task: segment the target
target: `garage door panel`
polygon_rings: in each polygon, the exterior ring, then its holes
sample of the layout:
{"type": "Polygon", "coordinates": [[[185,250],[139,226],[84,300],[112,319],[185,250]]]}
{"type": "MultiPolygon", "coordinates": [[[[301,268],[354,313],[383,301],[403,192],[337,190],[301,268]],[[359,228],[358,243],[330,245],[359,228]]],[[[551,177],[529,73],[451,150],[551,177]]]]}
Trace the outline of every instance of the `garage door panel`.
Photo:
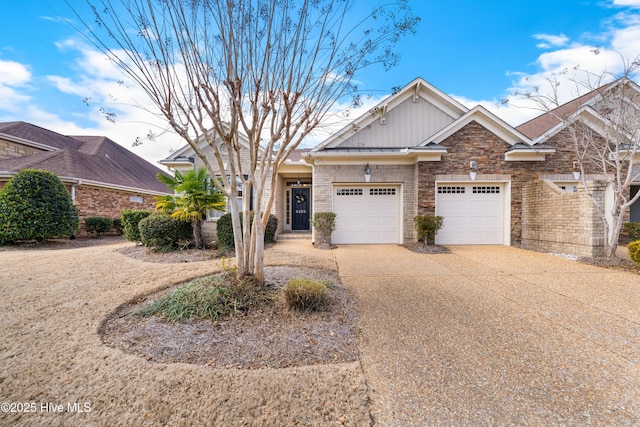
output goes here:
{"type": "Polygon", "coordinates": [[[436,236],[436,244],[503,244],[504,216],[504,187],[499,185],[473,183],[475,184],[440,184],[437,189],[436,214],[444,217],[443,226],[436,236]]]}
{"type": "Polygon", "coordinates": [[[363,186],[335,186],[334,191],[334,211],[337,215],[336,220],[336,229],[333,234],[333,241],[337,244],[382,243],[398,243],[400,232],[400,189],[396,186],[375,186],[371,187],[363,186]]]}

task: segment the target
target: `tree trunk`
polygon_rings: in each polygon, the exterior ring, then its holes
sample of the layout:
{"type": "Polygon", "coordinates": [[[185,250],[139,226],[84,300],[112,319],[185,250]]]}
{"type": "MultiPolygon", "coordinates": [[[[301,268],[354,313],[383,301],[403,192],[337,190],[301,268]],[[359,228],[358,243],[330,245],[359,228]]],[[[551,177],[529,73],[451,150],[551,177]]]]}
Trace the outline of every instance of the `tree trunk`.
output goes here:
{"type": "Polygon", "coordinates": [[[193,235],[194,239],[194,243],[197,249],[204,249],[205,247],[202,230],[202,222],[204,221],[195,219],[192,221],[193,235]]]}

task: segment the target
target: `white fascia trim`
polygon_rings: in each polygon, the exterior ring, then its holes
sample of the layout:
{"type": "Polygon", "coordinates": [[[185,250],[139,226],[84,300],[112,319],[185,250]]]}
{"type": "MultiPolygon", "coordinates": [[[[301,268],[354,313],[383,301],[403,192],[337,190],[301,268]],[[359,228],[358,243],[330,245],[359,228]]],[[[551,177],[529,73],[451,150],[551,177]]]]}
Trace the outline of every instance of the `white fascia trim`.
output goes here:
{"type": "Polygon", "coordinates": [[[601,129],[596,126],[606,126],[607,120],[599,114],[589,105],[584,105],[565,120],[560,122],[534,140],[533,141],[533,145],[539,144],[544,142],[556,135],[568,126],[580,118],[591,127],[594,131],[598,132],[601,136],[605,136],[601,129]]]}
{"type": "MultiPolygon", "coordinates": [[[[194,150],[190,144],[186,144],[173,153],[172,155],[158,162],[158,163],[165,164],[161,162],[170,162],[174,159],[178,157],[192,157],[196,155],[194,150]]],[[[239,132],[239,141],[242,146],[248,149],[249,145],[248,138],[244,134],[239,132]]],[[[209,146],[208,142],[205,138],[201,137],[198,146],[203,149],[209,146]]],[[[215,135],[216,143],[219,139],[218,135],[215,135]]],[[[208,131],[209,134],[213,133],[213,129],[208,131]]]]}
{"type": "Polygon", "coordinates": [[[164,166],[171,168],[178,168],[189,167],[189,168],[194,166],[194,163],[190,162],[191,161],[177,160],[173,160],[163,159],[165,160],[158,161],[158,163],[164,166]]]}
{"type": "Polygon", "coordinates": [[[389,96],[384,99],[366,113],[360,116],[311,150],[311,152],[317,151],[341,142],[346,139],[345,134],[352,132],[354,128],[359,129],[363,128],[372,123],[378,119],[377,114],[371,112],[382,111],[383,106],[387,112],[408,99],[416,98],[415,89],[416,85],[420,85],[418,95],[422,98],[432,103],[454,119],[468,113],[468,108],[463,105],[448,95],[439,90],[421,78],[416,78],[397,93],[389,96]]]}
{"type": "Polygon", "coordinates": [[[342,153],[338,152],[324,153],[315,153],[309,156],[311,161],[314,165],[358,164],[370,161],[376,164],[414,164],[419,161],[441,161],[442,155],[448,152],[445,150],[434,150],[426,152],[422,150],[416,151],[410,149],[406,149],[399,152],[360,153],[342,153]]]}
{"type": "Polygon", "coordinates": [[[455,133],[471,122],[475,121],[500,138],[511,145],[518,143],[532,144],[531,140],[482,106],[478,105],[457,120],[452,123],[435,134],[420,145],[425,146],[430,143],[441,143],[447,138],[455,133]]]}
{"type": "Polygon", "coordinates": [[[55,151],[59,150],[58,148],[39,143],[10,135],[2,133],[0,133],[0,139],[3,139],[29,146],[47,151],[55,151]]]}
{"type": "Polygon", "coordinates": [[[556,149],[542,149],[538,150],[532,149],[516,149],[505,153],[505,161],[546,161],[546,154],[556,153],[556,149]]]}
{"type": "MultiPolygon", "coordinates": [[[[97,187],[123,191],[162,196],[170,193],[159,192],[151,190],[147,190],[138,188],[107,183],[92,180],[82,179],[74,177],[59,176],[60,180],[64,183],[75,185],[88,185],[97,187]]],[[[0,178],[11,178],[17,174],[13,172],[0,171],[0,178]]]]}
{"type": "Polygon", "coordinates": [[[64,182],[80,185],[88,185],[103,188],[131,192],[146,194],[151,195],[156,195],[160,196],[170,194],[172,193],[159,192],[151,190],[147,190],[138,188],[107,183],[92,180],[82,179],[71,177],[58,177],[64,182]]]}

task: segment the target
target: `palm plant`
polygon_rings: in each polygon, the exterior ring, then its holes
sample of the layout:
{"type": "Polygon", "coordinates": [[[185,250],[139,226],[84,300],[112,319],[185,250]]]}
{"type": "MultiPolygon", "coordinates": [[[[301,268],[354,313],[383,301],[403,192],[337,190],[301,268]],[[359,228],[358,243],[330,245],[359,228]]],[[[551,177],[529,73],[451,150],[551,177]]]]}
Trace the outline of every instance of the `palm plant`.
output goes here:
{"type": "Polygon", "coordinates": [[[174,177],[158,174],[157,179],[168,186],[176,194],[156,197],[155,208],[179,220],[192,223],[194,242],[197,248],[201,249],[205,247],[202,231],[202,225],[208,210],[226,211],[226,197],[208,181],[206,168],[198,168],[183,172],[177,171],[174,177]]]}

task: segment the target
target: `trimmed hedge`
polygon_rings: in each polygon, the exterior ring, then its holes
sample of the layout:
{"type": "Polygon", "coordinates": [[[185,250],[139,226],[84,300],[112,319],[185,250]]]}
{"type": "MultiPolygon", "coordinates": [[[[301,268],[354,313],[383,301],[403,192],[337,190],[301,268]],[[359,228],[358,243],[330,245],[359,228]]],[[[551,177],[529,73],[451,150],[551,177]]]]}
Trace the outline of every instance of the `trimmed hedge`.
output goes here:
{"type": "Polygon", "coordinates": [[[288,306],[292,309],[313,311],[321,308],[328,302],[328,287],[322,282],[317,280],[298,278],[290,278],[286,284],[283,292],[288,306]]]}
{"type": "MultiPolygon", "coordinates": [[[[234,248],[234,241],[232,220],[231,213],[228,213],[217,219],[217,236],[220,246],[226,248],[234,248]]],[[[278,218],[272,214],[269,217],[264,233],[264,243],[271,243],[275,242],[275,237],[278,225],[278,218]]],[[[251,211],[250,224],[253,224],[254,213],[251,211]]],[[[242,224],[243,215],[240,212],[240,220],[242,224]]]]}
{"type": "Polygon", "coordinates": [[[116,233],[118,235],[122,235],[123,233],[123,226],[122,219],[120,218],[117,218],[113,219],[113,229],[116,233]]]}
{"type": "Polygon", "coordinates": [[[85,219],[85,226],[87,233],[91,233],[96,235],[96,237],[100,237],[103,234],[110,231],[113,227],[114,222],[111,218],[101,217],[89,217],[85,219]]]}
{"type": "Polygon", "coordinates": [[[121,221],[123,234],[126,239],[133,242],[141,242],[142,240],[140,235],[139,226],[139,222],[143,219],[151,215],[154,211],[146,210],[138,210],[124,209],[121,213],[122,217],[121,221]]]}
{"type": "Polygon", "coordinates": [[[139,223],[140,236],[143,244],[155,251],[164,252],[175,250],[179,247],[181,242],[193,240],[193,231],[191,223],[177,220],[168,215],[162,214],[154,214],[142,219],[139,223]]]}
{"type": "Polygon", "coordinates": [[[631,259],[633,261],[639,266],[640,266],[640,240],[635,240],[637,241],[632,242],[627,245],[628,252],[631,259]]]}
{"type": "Polygon", "coordinates": [[[41,241],[48,238],[73,235],[77,232],[79,225],[79,219],[77,210],[70,196],[61,180],[54,174],[47,171],[31,169],[25,169],[16,174],[0,191],[0,245],[19,240],[34,240],[41,241]]]}

